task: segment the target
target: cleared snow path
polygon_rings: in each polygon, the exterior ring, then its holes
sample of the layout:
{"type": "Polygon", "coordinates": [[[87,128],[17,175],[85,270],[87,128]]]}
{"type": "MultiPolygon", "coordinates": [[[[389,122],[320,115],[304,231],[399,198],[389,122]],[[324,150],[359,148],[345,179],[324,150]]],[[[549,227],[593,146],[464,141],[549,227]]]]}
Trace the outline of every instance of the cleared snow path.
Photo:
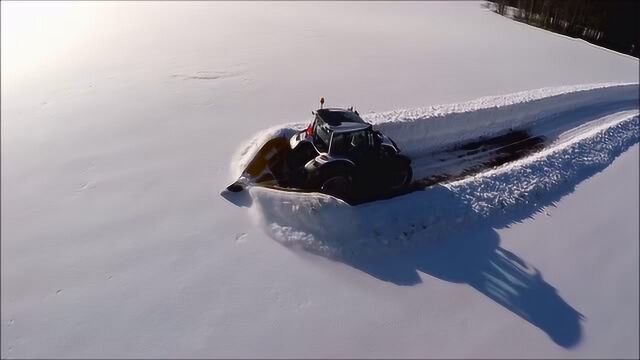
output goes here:
{"type": "MultiPolygon", "coordinates": [[[[528,156],[477,174],[391,199],[351,207],[338,199],[318,193],[296,193],[255,187],[240,195],[243,205],[257,204],[252,210],[254,217],[273,238],[285,244],[335,258],[345,258],[386,251],[390,249],[415,245],[410,239],[417,233],[427,233],[426,238],[436,238],[442,234],[481,220],[509,224],[535,213],[570,191],[576,184],[605,167],[627,148],[638,142],[638,84],[592,85],[546,89],[478,100],[462,104],[431,108],[427,111],[398,111],[384,114],[396,114],[384,123],[382,114],[367,117],[391,135],[414,160],[414,171],[418,177],[457,168],[465,169],[473,161],[482,162],[495,148],[464,156],[453,151],[460,142],[452,139],[480,139],[520,130],[545,141],[545,148],[528,156]],[[418,130],[422,130],[427,143],[438,134],[448,134],[450,142],[439,141],[440,147],[421,144],[418,130]],[[443,118],[450,121],[452,130],[447,130],[442,124],[443,118]],[[451,157],[441,162],[444,153],[451,157]],[[461,135],[455,136],[456,129],[461,135]]],[[[287,136],[304,124],[274,128],[258,135],[242,151],[236,166],[243,163],[267,139],[277,136],[287,136]]]]}
{"type": "Polygon", "coordinates": [[[475,150],[453,148],[437,152],[422,154],[413,154],[412,159],[412,165],[414,172],[414,177],[418,179],[436,176],[441,177],[445,174],[452,177],[474,168],[491,162],[502,151],[509,148],[524,149],[531,145],[531,151],[536,150],[542,147],[552,148],[599,129],[602,129],[615,124],[637,113],[637,102],[633,100],[587,106],[575,110],[553,115],[546,119],[542,119],[533,126],[526,129],[527,137],[515,138],[511,142],[499,144],[499,147],[484,146],[475,150]]]}
{"type": "MultiPolygon", "coordinates": [[[[443,165],[455,169],[459,160],[449,161],[452,157],[456,159],[463,157],[466,153],[452,153],[456,146],[468,142],[497,136],[518,130],[526,131],[533,136],[542,136],[551,140],[562,140],[563,133],[580,126],[586,126],[593,121],[611,113],[637,108],[638,94],[638,84],[589,84],[538,89],[500,96],[486,97],[462,103],[436,106],[425,108],[398,110],[380,113],[363,115],[364,119],[369,122],[396,141],[403,152],[413,159],[414,177],[419,178],[443,172],[443,165]]],[[[273,137],[289,137],[296,131],[306,127],[307,121],[272,128],[259,133],[241,147],[232,164],[232,179],[237,178],[262,145],[273,137]]]]}
{"type": "MultiPolygon", "coordinates": [[[[486,97],[462,103],[407,110],[399,110],[362,116],[396,141],[404,153],[411,157],[414,176],[414,190],[446,181],[456,180],[517,159],[545,147],[556,147],[580,135],[615,124],[619,119],[618,113],[623,112],[623,118],[638,108],[638,84],[591,84],[539,89],[501,96],[486,97]]],[[[232,165],[232,174],[239,175],[263,144],[274,137],[290,137],[294,132],[303,128],[307,123],[298,123],[282,127],[275,127],[262,132],[249,141],[240,151],[232,165]]]]}
{"type": "Polygon", "coordinates": [[[360,256],[366,253],[377,253],[396,248],[415,245],[411,240],[418,232],[420,239],[433,238],[481,220],[499,223],[504,225],[519,221],[551,204],[583,180],[601,170],[629,147],[638,142],[638,111],[625,111],[600,119],[608,124],[575,134],[570,139],[525,158],[462,180],[435,186],[391,199],[350,207],[340,200],[319,193],[294,193],[258,187],[250,188],[251,197],[246,203],[258,205],[252,208],[255,217],[273,238],[287,245],[298,247],[330,257],[360,256]]]}

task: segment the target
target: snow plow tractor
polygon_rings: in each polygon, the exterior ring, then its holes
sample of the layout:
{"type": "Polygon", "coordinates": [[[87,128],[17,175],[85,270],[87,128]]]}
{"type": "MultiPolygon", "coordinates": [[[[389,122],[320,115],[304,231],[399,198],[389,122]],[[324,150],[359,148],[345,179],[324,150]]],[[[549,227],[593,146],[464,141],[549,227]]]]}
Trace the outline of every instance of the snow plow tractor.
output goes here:
{"type": "Polygon", "coordinates": [[[237,181],[226,189],[233,192],[241,191],[248,185],[257,185],[292,191],[308,191],[321,192],[351,202],[401,193],[408,187],[412,179],[411,159],[401,154],[393,140],[376,130],[359,116],[358,112],[351,109],[321,108],[312,113],[316,116],[306,129],[295,134],[290,139],[278,138],[271,139],[260,149],[237,181]]]}

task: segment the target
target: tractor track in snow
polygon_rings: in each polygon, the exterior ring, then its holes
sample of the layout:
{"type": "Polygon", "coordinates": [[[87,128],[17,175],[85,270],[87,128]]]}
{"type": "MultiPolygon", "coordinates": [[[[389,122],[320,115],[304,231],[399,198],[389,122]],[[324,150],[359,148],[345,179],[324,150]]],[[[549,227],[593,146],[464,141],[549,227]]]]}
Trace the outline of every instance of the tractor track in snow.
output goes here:
{"type": "MultiPolygon", "coordinates": [[[[376,128],[395,140],[404,154],[412,159],[413,180],[408,188],[400,192],[383,194],[349,201],[352,205],[390,198],[425,189],[435,185],[455,182],[480,175],[540,152],[547,152],[573,142],[577,138],[605,130],[638,114],[638,84],[593,84],[540,89],[500,96],[488,97],[463,103],[369,114],[362,117],[376,128]]],[[[242,171],[265,141],[279,137],[287,139],[307,124],[295,123],[266,130],[254,138],[242,150],[234,168],[242,171]]],[[[260,188],[267,188],[292,193],[317,193],[316,191],[282,187],[272,183],[252,184],[260,188]]]]}
{"type": "MultiPolygon", "coordinates": [[[[529,129],[511,131],[505,134],[469,142],[435,152],[427,153],[421,156],[412,155],[412,168],[414,172],[414,179],[409,187],[401,192],[391,193],[353,200],[348,203],[355,205],[373,201],[391,198],[397,196],[423,190],[431,186],[455,181],[470,177],[529,156],[537,152],[558,147],[590,132],[596,132],[637,115],[638,110],[623,110],[631,104],[615,104],[615,106],[605,108],[614,110],[572,112],[572,116],[580,119],[571,118],[566,121],[561,114],[544,119],[529,129]]],[[[317,191],[262,184],[256,184],[256,186],[285,191],[303,193],[313,193],[317,191]]]]}
{"type": "Polygon", "coordinates": [[[519,159],[541,150],[559,146],[580,136],[610,126],[638,113],[638,110],[625,110],[634,107],[629,103],[614,103],[603,111],[591,112],[573,112],[569,121],[564,121],[562,115],[555,115],[549,119],[546,119],[526,130],[519,130],[495,137],[464,144],[443,151],[412,157],[412,163],[414,174],[414,190],[439,183],[458,180],[519,159]],[[576,121],[575,117],[581,118],[576,121]]]}

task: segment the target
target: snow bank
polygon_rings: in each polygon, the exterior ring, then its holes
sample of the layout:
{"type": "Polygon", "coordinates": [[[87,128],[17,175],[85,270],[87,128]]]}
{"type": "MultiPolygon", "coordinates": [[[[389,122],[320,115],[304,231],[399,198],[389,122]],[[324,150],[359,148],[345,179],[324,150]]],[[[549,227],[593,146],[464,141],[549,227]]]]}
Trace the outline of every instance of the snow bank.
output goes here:
{"type": "Polygon", "coordinates": [[[638,101],[638,84],[591,84],[583,85],[546,88],[500,96],[485,97],[462,103],[407,110],[399,110],[369,115],[364,118],[396,141],[403,151],[410,156],[435,150],[458,143],[483,137],[499,135],[511,130],[525,129],[550,116],[587,106],[597,105],[623,101],[638,101]]]}
{"type": "MultiPolygon", "coordinates": [[[[478,218],[487,218],[498,214],[502,216],[502,221],[518,221],[525,216],[514,218],[514,210],[526,210],[539,205],[549,205],[548,199],[573,191],[573,187],[579,182],[603,169],[619,155],[639,141],[638,110],[622,112],[609,116],[614,122],[613,126],[604,125],[567,142],[542,151],[531,156],[476,176],[451,183],[448,187],[468,203],[478,218]]],[[[532,211],[525,211],[526,217],[532,211]]]]}

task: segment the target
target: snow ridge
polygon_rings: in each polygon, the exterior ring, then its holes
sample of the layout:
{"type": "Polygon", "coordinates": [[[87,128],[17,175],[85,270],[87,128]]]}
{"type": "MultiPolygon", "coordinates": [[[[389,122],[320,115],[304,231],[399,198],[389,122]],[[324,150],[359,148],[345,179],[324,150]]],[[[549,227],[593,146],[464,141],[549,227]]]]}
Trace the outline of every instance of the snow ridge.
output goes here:
{"type": "Polygon", "coordinates": [[[487,218],[498,214],[513,218],[512,211],[522,210],[543,202],[553,195],[559,195],[570,192],[581,181],[603,169],[622,153],[639,140],[638,110],[617,114],[619,118],[614,125],[602,127],[566,143],[544,150],[529,157],[485,173],[445,185],[470,204],[477,218],[487,218]]]}
{"type": "Polygon", "coordinates": [[[603,105],[613,102],[638,101],[638,84],[625,83],[627,84],[606,83],[545,88],[520,92],[507,95],[485,97],[461,103],[406,110],[398,110],[368,115],[364,119],[374,124],[382,131],[396,141],[403,151],[411,157],[451,146],[457,143],[505,133],[512,130],[525,129],[550,116],[586,106],[603,105]]]}

